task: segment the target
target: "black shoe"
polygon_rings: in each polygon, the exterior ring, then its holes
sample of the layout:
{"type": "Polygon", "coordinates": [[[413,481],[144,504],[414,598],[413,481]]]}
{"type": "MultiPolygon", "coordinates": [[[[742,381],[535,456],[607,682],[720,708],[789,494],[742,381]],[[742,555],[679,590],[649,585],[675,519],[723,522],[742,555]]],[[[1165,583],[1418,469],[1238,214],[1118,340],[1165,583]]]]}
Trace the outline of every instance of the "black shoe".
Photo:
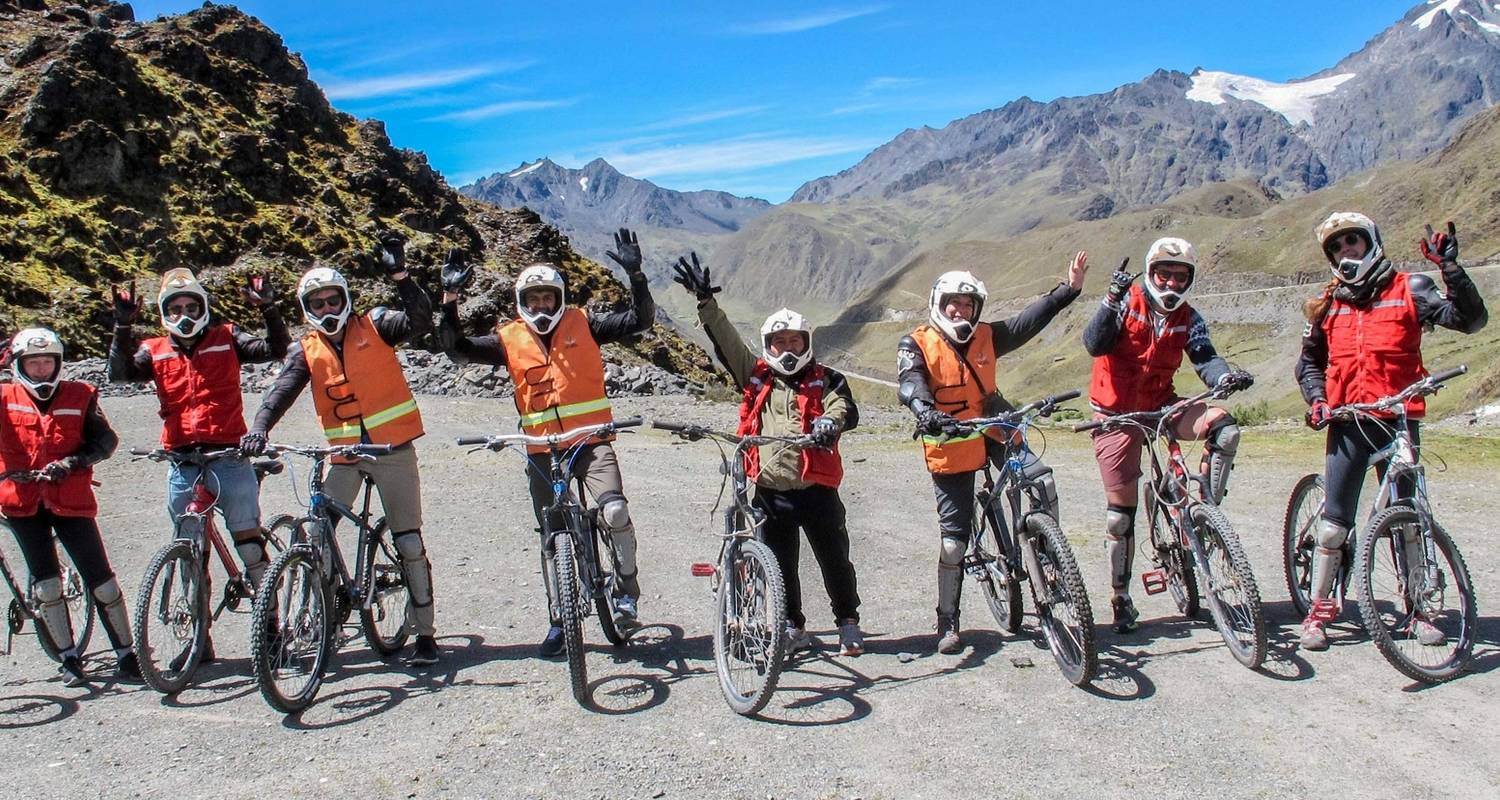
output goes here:
{"type": "Polygon", "coordinates": [[[87,679],[83,671],[81,658],[76,655],[68,655],[63,658],[60,669],[64,676],[64,684],[69,687],[79,687],[87,684],[87,679]]]}
{"type": "Polygon", "coordinates": [[[439,659],[439,652],[433,636],[420,635],[416,637],[411,655],[406,658],[404,662],[407,666],[424,666],[436,664],[439,659]]]}
{"type": "Polygon", "coordinates": [[[564,633],[561,625],[552,625],[539,647],[539,655],[546,658],[555,657],[563,653],[565,648],[564,633]]]}
{"type": "Polygon", "coordinates": [[[1127,596],[1117,596],[1110,601],[1113,614],[1113,629],[1115,633],[1122,634],[1132,633],[1139,628],[1138,619],[1139,613],[1134,606],[1132,600],[1127,596]]]}
{"type": "MultiPolygon", "coordinates": [[[[187,662],[192,649],[187,647],[171,660],[168,665],[169,672],[180,672],[187,662]]],[[[212,639],[208,638],[205,643],[198,665],[208,664],[216,660],[212,639]]]]}
{"type": "Polygon", "coordinates": [[[132,651],[117,659],[116,674],[117,679],[130,682],[141,682],[143,678],[136,653],[132,651]]]}

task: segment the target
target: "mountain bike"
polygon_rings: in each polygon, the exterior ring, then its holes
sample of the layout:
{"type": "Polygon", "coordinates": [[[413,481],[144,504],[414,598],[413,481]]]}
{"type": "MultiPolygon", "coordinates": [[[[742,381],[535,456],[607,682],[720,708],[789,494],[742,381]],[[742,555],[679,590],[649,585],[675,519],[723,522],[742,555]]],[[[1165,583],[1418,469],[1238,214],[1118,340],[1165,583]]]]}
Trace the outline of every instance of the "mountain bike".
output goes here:
{"type": "MultiPolygon", "coordinates": [[[[33,624],[38,643],[47,657],[55,662],[62,663],[62,649],[54,642],[40,616],[41,604],[35,593],[35,581],[28,576],[26,588],[22,591],[0,549],[0,572],[12,595],[7,614],[7,641],[5,651],[9,655],[14,636],[22,633],[28,620],[33,624]]],[[[94,627],[96,610],[82,576],[68,560],[60,559],[60,578],[63,589],[63,599],[68,609],[68,615],[74,626],[74,647],[81,653],[85,651],[94,627]]],[[[41,470],[0,472],[0,480],[11,480],[19,482],[42,482],[48,480],[41,470]]],[[[0,517],[0,526],[8,527],[3,517],[0,517]]]]}
{"type": "Polygon", "coordinates": [[[1143,490],[1152,546],[1149,552],[1155,568],[1141,574],[1142,585],[1149,595],[1169,590],[1181,614],[1194,618],[1200,609],[1200,585],[1215,625],[1235,659],[1253,670],[1263,662],[1267,648],[1267,635],[1258,586],[1242,546],[1227,517],[1211,499],[1207,477],[1188,468],[1172,423],[1179,414],[1206,399],[1222,399],[1249,384],[1235,379],[1191,397],[1178,400],[1158,410],[1111,415],[1074,427],[1078,431],[1136,428],[1144,433],[1152,473],[1143,490]]]}
{"type": "Polygon", "coordinates": [[[730,708],[741,715],[753,715],[764,707],[775,690],[784,665],[787,644],[784,578],[774,554],[762,540],[765,514],[751,503],[745,457],[750,448],[775,444],[795,448],[813,447],[812,437],[737,436],[694,425],[653,420],[652,426],[690,441],[709,439],[717,446],[721,457],[721,472],[731,488],[731,503],[723,509],[723,528],[718,559],[713,563],[693,563],[691,574],[714,579],[716,605],[713,644],[721,692],[730,708]]]}
{"type": "Polygon", "coordinates": [[[1074,390],[1043,399],[1004,414],[960,421],[954,431],[959,435],[997,433],[1004,455],[993,462],[988,458],[982,468],[983,480],[975,495],[975,528],[961,565],[980,584],[991,612],[1002,629],[1012,634],[1019,631],[1023,614],[1022,585],[1029,586],[1042,637],[1064,676],[1072,684],[1082,686],[1091,681],[1098,667],[1091,606],[1074,554],[1052,510],[1050,491],[1031,468],[1040,462],[1028,446],[1027,433],[1035,429],[1035,419],[1052,415],[1057,405],[1080,396],[1081,392],[1074,390]]]}
{"type": "Polygon", "coordinates": [[[371,648],[384,657],[400,651],[410,634],[406,622],[409,595],[404,570],[384,517],[370,522],[373,482],[364,475],[361,512],[326,495],[323,486],[328,459],[370,460],[393,451],[392,445],[362,444],[320,447],[272,443],[267,452],[296,454],[312,459],[306,515],[291,521],[288,547],[271,563],[253,605],[251,652],[252,671],[264,700],[275,709],[292,714],[312,704],[340,640],[339,632],[356,607],[360,614],[360,630],[371,648]],[[335,534],[338,520],[348,519],[357,531],[356,570],[351,575],[335,534]]]}
{"type": "MultiPolygon", "coordinates": [[[[1451,537],[1435,519],[1423,467],[1408,428],[1406,401],[1438,392],[1444,383],[1468,371],[1464,365],[1418,380],[1397,394],[1368,403],[1342,405],[1331,409],[1330,418],[1374,425],[1391,434],[1391,442],[1372,456],[1370,464],[1385,465],[1369,517],[1357,538],[1352,531],[1346,539],[1338,587],[1340,607],[1353,565],[1359,579],[1354,581],[1361,621],[1381,653],[1401,674],[1426,683],[1442,682],[1460,674],[1472,654],[1478,617],[1474,590],[1465,562],[1451,537]],[[1440,644],[1422,644],[1415,628],[1419,622],[1427,622],[1444,635],[1440,644]]],[[[1321,492],[1295,490],[1289,504],[1285,541],[1288,585],[1300,613],[1308,614],[1312,554],[1323,500],[1321,492]],[[1291,525],[1293,518],[1310,522],[1291,525]]],[[[1298,490],[1311,483],[1321,488],[1321,476],[1307,476],[1298,485],[1298,490]]]]}
{"type": "MultiPolygon", "coordinates": [[[[208,466],[219,459],[245,457],[236,446],[210,451],[181,451],[134,448],[130,453],[137,458],[196,468],[191,501],[175,521],[175,538],[149,560],[136,600],[132,628],[135,649],[145,684],[164,694],[177,694],[189,683],[206,650],[211,625],[226,609],[237,612],[243,600],[254,597],[254,589],[241,571],[216,523],[217,491],[209,486],[213,475],[208,466]],[[209,553],[216,555],[227,577],[217,606],[210,608],[213,596],[209,553]]],[[[280,552],[291,529],[291,516],[281,514],[266,527],[266,558],[280,552]]],[[[284,465],[277,460],[263,460],[252,464],[258,485],[268,475],[281,473],[284,465]]]]}
{"type": "Polygon", "coordinates": [[[615,571],[613,543],[605,526],[598,520],[598,509],[588,505],[585,492],[573,490],[572,484],[581,481],[572,474],[572,464],[584,447],[623,429],[641,426],[641,417],[579,427],[562,433],[542,435],[506,434],[460,437],[457,444],[499,452],[511,445],[547,446],[549,459],[549,479],[554,499],[542,512],[542,572],[552,619],[562,626],[572,693],[576,701],[587,708],[590,702],[581,625],[583,617],[595,612],[606,639],[616,647],[624,646],[627,637],[614,622],[616,587],[614,574],[604,568],[600,559],[601,548],[610,554],[615,571]],[[585,603],[592,598],[592,611],[585,603]]]}

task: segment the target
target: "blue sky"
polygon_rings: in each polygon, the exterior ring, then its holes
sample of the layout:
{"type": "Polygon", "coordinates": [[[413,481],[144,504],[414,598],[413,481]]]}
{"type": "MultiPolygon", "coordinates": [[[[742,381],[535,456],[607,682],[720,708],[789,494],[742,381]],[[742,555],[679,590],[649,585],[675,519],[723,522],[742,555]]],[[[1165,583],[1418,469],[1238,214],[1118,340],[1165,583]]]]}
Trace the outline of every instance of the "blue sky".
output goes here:
{"type": "MultiPolygon", "coordinates": [[[[341,111],[384,120],[394,144],[422,151],[454,186],[545,156],[572,168],[601,156],[625,172],[674,189],[719,189],[780,202],[806,180],[837,172],[908,127],[936,126],[1026,95],[1039,100],[1105,91],[1163,68],[1189,71],[1198,66],[1274,80],[1295,79],[1331,66],[1422,0],[1317,0],[1220,3],[1194,2],[771,2],[736,4],[673,2],[379,2],[248,0],[238,5],[279,32],[341,111]]],[[[185,0],[134,0],[138,19],[185,12],[200,4],[185,0]]]]}

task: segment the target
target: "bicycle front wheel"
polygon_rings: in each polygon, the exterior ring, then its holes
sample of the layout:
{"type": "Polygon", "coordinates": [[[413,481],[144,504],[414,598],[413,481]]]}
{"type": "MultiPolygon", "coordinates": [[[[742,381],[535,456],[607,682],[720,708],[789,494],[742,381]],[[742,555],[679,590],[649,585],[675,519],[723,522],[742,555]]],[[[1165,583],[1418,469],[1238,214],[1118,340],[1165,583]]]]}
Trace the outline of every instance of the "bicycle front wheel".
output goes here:
{"type": "Polygon", "coordinates": [[[1306,474],[1297,482],[1290,496],[1284,520],[1283,563],[1287,588],[1291,602],[1299,619],[1306,617],[1311,607],[1311,581],[1312,563],[1316,547],[1317,526],[1326,495],[1323,476],[1319,474],[1306,474]]]}
{"type": "Polygon", "coordinates": [[[999,521],[994,507],[987,503],[989,495],[982,493],[975,498],[975,508],[982,510],[975,536],[978,543],[976,554],[979,559],[981,571],[978,576],[988,607],[1002,630],[1014,634],[1019,630],[1023,614],[1020,579],[1011,572],[1009,557],[1000,535],[999,521]]]}
{"type": "MultiPolygon", "coordinates": [[[[61,563],[60,576],[63,592],[63,598],[73,630],[74,646],[79,653],[85,653],[93,630],[96,614],[96,608],[81,575],[71,562],[66,560],[61,563]]],[[[38,619],[35,623],[39,645],[47,657],[55,662],[62,663],[61,649],[52,639],[44,624],[38,619]]],[[[38,606],[33,602],[33,608],[38,606]]]]}
{"type": "Polygon", "coordinates": [[[1094,623],[1087,592],[1072,550],[1057,522],[1048,514],[1033,511],[1025,520],[1028,541],[1033,544],[1040,574],[1031,576],[1041,628],[1046,642],[1059,668],[1070,683],[1081,686],[1091,681],[1097,670],[1097,652],[1094,636],[1094,623]]]}
{"type": "Polygon", "coordinates": [[[170,695],[179,692],[188,684],[206,648],[210,599],[201,564],[194,556],[194,550],[188,542],[179,540],[158,551],[148,566],[136,599],[133,623],[134,646],[145,684],[158,691],[170,695]]]}
{"type": "Polygon", "coordinates": [[[403,648],[408,638],[407,614],[409,603],[409,591],[401,558],[387,532],[386,521],[380,520],[370,535],[370,543],[366,549],[364,569],[369,594],[359,612],[362,633],[372,649],[384,657],[395,654],[403,648]]]}
{"type": "Polygon", "coordinates": [[[730,549],[730,556],[721,568],[716,603],[718,612],[713,637],[717,670],[723,695],[731,709],[742,715],[754,715],[765,706],[775,689],[784,664],[785,648],[785,594],[783,578],[773,553],[761,542],[746,538],[730,549]]]}
{"type": "Polygon", "coordinates": [[[263,697],[270,706],[284,713],[295,713],[310,705],[318,691],[333,650],[330,595],[314,552],[308,547],[292,547],[281,554],[267,571],[262,591],[257,594],[252,615],[251,660],[254,677],[263,697]]]}
{"type": "Polygon", "coordinates": [[[1444,529],[1434,519],[1430,528],[1423,524],[1422,515],[1405,505],[1387,508],[1370,521],[1369,534],[1361,541],[1359,605],[1363,623],[1383,656],[1402,674],[1427,684],[1446,681],[1460,674],[1472,654],[1477,620],[1477,605],[1469,573],[1458,549],[1444,529]]]}
{"type": "Polygon", "coordinates": [[[590,705],[586,662],[581,627],[582,608],[581,588],[577,575],[574,541],[569,533],[564,532],[553,539],[553,560],[559,608],[559,623],[563,628],[565,649],[572,693],[577,702],[586,708],[590,705]]]}
{"type": "Polygon", "coordinates": [[[1215,624],[1234,658],[1247,667],[1255,669],[1263,662],[1267,649],[1267,636],[1259,592],[1250,565],[1239,540],[1227,518],[1219,508],[1206,503],[1193,505],[1191,516],[1203,548],[1208,574],[1202,576],[1201,586],[1215,624]]]}
{"type": "Polygon", "coordinates": [[[614,622],[614,601],[618,587],[618,577],[604,569],[605,558],[613,558],[610,542],[601,535],[596,524],[590,524],[594,544],[595,564],[595,573],[598,577],[599,583],[598,587],[584,587],[592,596],[601,629],[607,641],[617,648],[626,646],[626,637],[614,622]]]}

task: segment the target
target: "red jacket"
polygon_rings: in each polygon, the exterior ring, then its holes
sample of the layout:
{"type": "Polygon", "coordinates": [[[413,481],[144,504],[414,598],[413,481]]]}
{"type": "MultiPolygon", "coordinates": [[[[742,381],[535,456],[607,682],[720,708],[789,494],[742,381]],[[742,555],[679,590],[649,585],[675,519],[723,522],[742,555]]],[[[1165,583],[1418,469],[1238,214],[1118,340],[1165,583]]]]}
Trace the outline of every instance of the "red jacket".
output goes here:
{"type": "Polygon", "coordinates": [[[1175,398],[1173,378],[1181,364],[1187,345],[1193,310],[1185,303],[1169,313],[1160,332],[1154,325],[1155,315],[1142,287],[1138,284],[1132,287],[1126,299],[1126,309],[1118,339],[1110,352],[1094,359],[1090,390],[1090,402],[1096,408],[1116,413],[1157,410],[1175,398]]]}
{"type": "MultiPolygon", "coordinates": [[[[762,411],[772,391],[774,379],[770,365],[763,359],[758,358],[744,390],[739,412],[739,424],[735,433],[740,436],[758,436],[762,428],[762,411]]],[[[843,474],[841,457],[836,443],[831,449],[811,448],[801,450],[801,479],[810,483],[835,488],[840,485],[843,474]]],[[[814,363],[806,370],[797,386],[797,405],[803,433],[810,433],[813,420],[823,414],[823,396],[826,388],[825,371],[821,364],[814,363]]],[[[759,448],[749,448],[745,454],[747,475],[753,481],[760,475],[759,448]]]]}
{"type": "Polygon", "coordinates": [[[161,442],[164,448],[173,449],[199,444],[234,446],[246,432],[240,381],[240,362],[234,346],[232,330],[228,324],[217,324],[208,328],[190,355],[175,347],[170,336],[148,338],[143,344],[150,350],[153,360],[152,367],[163,424],[161,442]]]}
{"type": "MultiPolygon", "coordinates": [[[[36,470],[75,453],[82,447],[85,418],[97,395],[96,388],[86,383],[60,380],[48,408],[44,412],[19,383],[0,384],[4,424],[0,426],[0,471],[36,470]]],[[[72,471],[59,482],[21,483],[9,480],[0,481],[0,511],[11,518],[35,516],[43,505],[55,515],[67,517],[94,517],[98,511],[92,484],[92,467],[72,471]]]]}
{"type": "MultiPolygon", "coordinates": [[[[1322,321],[1328,347],[1326,382],[1327,399],[1330,405],[1369,402],[1395,394],[1428,374],[1423,365],[1420,349],[1422,331],[1406,273],[1396,273],[1389,284],[1365,306],[1356,306],[1335,298],[1322,321]]],[[[1425,398],[1418,397],[1407,400],[1407,414],[1413,418],[1421,418],[1425,413],[1425,398]]]]}

